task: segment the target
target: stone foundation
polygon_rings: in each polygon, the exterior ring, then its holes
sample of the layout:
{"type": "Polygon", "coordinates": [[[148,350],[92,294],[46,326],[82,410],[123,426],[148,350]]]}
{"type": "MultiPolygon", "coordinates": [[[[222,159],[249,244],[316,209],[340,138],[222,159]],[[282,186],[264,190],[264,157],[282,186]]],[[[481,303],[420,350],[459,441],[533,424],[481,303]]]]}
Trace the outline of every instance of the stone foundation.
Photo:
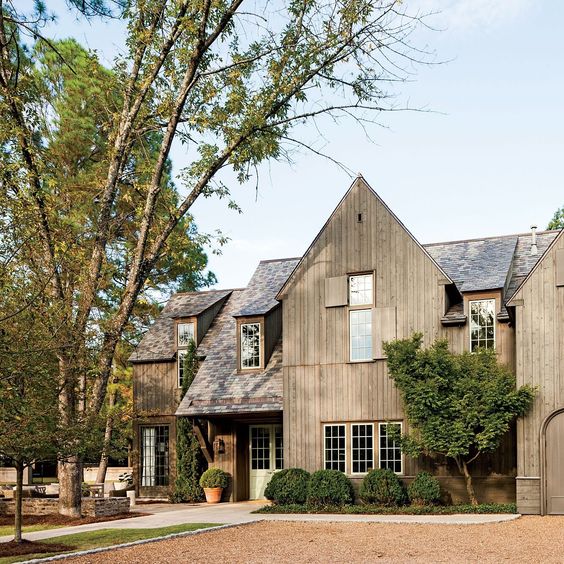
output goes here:
{"type": "MultiPolygon", "coordinates": [[[[130,504],[129,498],[82,498],[82,515],[91,517],[110,516],[129,512],[130,504]]],[[[29,499],[22,499],[22,509],[24,515],[45,515],[58,513],[58,499],[40,498],[33,498],[29,499]]],[[[0,499],[0,515],[14,514],[15,500],[4,500],[0,499]]]]}

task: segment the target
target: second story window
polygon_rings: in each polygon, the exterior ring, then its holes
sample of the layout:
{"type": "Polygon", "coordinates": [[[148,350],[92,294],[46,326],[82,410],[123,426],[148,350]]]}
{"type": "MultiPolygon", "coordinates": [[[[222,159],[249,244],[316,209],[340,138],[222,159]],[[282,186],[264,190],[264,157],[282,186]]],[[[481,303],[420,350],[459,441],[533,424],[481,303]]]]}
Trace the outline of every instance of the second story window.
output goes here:
{"type": "Polygon", "coordinates": [[[373,278],[371,273],[366,275],[355,275],[349,277],[349,305],[353,306],[364,305],[372,305],[373,301],[373,283],[372,285],[373,278]]]}
{"type": "Polygon", "coordinates": [[[485,300],[469,301],[470,325],[470,350],[475,351],[480,348],[495,349],[495,315],[496,303],[495,299],[489,299],[485,300]]]}
{"type": "Polygon", "coordinates": [[[371,273],[364,275],[354,275],[349,277],[349,321],[350,353],[350,361],[356,362],[373,360],[372,341],[372,311],[371,307],[373,303],[373,277],[371,273]]]}
{"type": "Polygon", "coordinates": [[[248,323],[240,325],[240,349],[241,369],[247,369],[260,368],[261,364],[261,352],[260,348],[261,344],[260,323],[248,323]]]}
{"type": "Polygon", "coordinates": [[[195,340],[194,322],[177,323],[177,351],[178,373],[178,387],[181,388],[183,383],[184,375],[184,359],[191,341],[195,340]]]}

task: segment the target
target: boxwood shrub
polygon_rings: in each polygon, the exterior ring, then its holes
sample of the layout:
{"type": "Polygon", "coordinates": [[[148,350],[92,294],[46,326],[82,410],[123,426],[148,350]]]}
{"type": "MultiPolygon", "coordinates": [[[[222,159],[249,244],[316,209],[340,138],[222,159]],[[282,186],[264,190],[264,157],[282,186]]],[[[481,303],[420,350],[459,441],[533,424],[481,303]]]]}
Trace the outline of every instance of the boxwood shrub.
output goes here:
{"type": "Polygon", "coordinates": [[[385,506],[394,506],[403,505],[406,500],[406,494],[402,483],[396,474],[391,469],[373,469],[364,478],[360,488],[360,497],[362,501],[368,504],[373,504],[385,506]]]}
{"type": "Polygon", "coordinates": [[[218,487],[225,488],[228,486],[229,480],[230,475],[226,472],[219,468],[209,468],[204,472],[200,478],[199,483],[202,488],[216,488],[218,487]]]}
{"type": "Polygon", "coordinates": [[[265,490],[265,497],[277,504],[302,504],[306,502],[307,496],[307,487],[310,477],[310,473],[300,468],[291,468],[278,471],[272,477],[265,490]]]}
{"type": "Polygon", "coordinates": [[[411,503],[415,505],[432,505],[438,503],[440,500],[441,493],[439,480],[427,472],[420,472],[408,486],[408,496],[411,503]]]}
{"type": "Polygon", "coordinates": [[[340,506],[353,503],[354,496],[352,484],[345,474],[337,470],[318,470],[312,474],[308,483],[307,494],[307,501],[308,505],[323,506],[329,505],[340,506]]]}

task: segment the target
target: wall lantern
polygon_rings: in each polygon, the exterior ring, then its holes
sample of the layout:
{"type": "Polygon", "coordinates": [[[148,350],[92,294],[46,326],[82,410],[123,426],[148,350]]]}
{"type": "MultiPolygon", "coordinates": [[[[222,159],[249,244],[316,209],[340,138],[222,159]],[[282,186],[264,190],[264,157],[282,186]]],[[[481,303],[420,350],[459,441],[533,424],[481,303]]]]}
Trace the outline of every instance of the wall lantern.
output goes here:
{"type": "Polygon", "coordinates": [[[225,453],[225,444],[222,438],[216,438],[213,442],[213,447],[214,453],[219,454],[221,454],[225,453]]]}

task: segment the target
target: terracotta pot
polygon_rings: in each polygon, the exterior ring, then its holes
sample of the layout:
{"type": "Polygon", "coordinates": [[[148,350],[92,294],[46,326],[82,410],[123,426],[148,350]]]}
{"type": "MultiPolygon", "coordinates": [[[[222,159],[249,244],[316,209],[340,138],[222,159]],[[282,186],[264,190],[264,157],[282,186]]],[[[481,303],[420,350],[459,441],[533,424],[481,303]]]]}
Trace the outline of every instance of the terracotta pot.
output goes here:
{"type": "Polygon", "coordinates": [[[204,488],[205,495],[207,503],[219,503],[221,500],[223,488],[219,487],[213,488],[204,488]]]}

